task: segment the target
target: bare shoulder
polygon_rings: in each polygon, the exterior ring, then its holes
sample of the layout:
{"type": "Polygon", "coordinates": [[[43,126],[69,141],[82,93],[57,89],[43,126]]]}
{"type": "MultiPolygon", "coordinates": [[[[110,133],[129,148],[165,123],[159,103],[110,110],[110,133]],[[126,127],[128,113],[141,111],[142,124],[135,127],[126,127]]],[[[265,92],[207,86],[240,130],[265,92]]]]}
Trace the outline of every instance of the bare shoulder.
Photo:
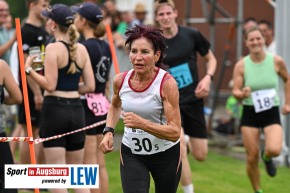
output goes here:
{"type": "Polygon", "coordinates": [[[80,58],[84,61],[89,58],[89,55],[87,49],[83,44],[79,43],[77,43],[77,53],[76,53],[78,58],[80,58]]]}
{"type": "Polygon", "coordinates": [[[87,51],[85,46],[83,44],[79,43],[77,43],[77,49],[81,50],[82,52],[85,51],[86,52],[87,51]]]}
{"type": "Polygon", "coordinates": [[[244,57],[242,58],[238,61],[237,62],[235,65],[234,69],[234,73],[243,73],[244,69],[244,57]]]}
{"type": "Polygon", "coordinates": [[[274,55],[274,60],[275,64],[279,64],[277,65],[281,64],[279,65],[284,64],[284,61],[282,57],[278,55],[274,55]]]}
{"type": "Polygon", "coordinates": [[[235,66],[238,68],[243,68],[244,66],[244,57],[239,60],[237,62],[235,66]]]}
{"type": "Polygon", "coordinates": [[[165,76],[162,84],[162,96],[166,97],[168,95],[173,96],[177,93],[178,95],[178,88],[177,83],[173,76],[169,74],[165,74],[167,75],[165,76]]]}
{"type": "Polygon", "coordinates": [[[64,44],[58,41],[54,42],[52,42],[46,45],[45,48],[48,49],[49,49],[60,46],[60,45],[64,45],[64,44]]]}
{"type": "Polygon", "coordinates": [[[287,75],[288,74],[286,65],[282,57],[278,55],[275,55],[274,58],[274,63],[276,72],[282,76],[286,77],[287,75]]]}
{"type": "Polygon", "coordinates": [[[48,44],[47,46],[46,44],[45,51],[48,52],[53,52],[54,54],[58,54],[58,53],[62,54],[63,52],[61,49],[65,48],[65,45],[62,43],[58,41],[57,42],[53,42],[48,44]]]}
{"type": "Polygon", "coordinates": [[[0,76],[0,80],[1,84],[3,83],[4,79],[8,77],[10,68],[8,64],[4,60],[0,59],[0,73],[1,71],[0,76]]]}
{"type": "Polygon", "coordinates": [[[123,73],[120,73],[116,75],[115,76],[113,80],[113,82],[114,88],[115,88],[119,89],[123,81],[123,78],[125,74],[125,72],[121,72],[123,73]]]}
{"type": "Polygon", "coordinates": [[[177,83],[173,76],[167,73],[164,78],[163,83],[163,88],[169,87],[169,88],[173,87],[177,87],[177,83]]]}
{"type": "Polygon", "coordinates": [[[7,62],[1,59],[0,60],[0,71],[3,71],[1,72],[8,70],[9,66],[8,66],[7,62]]]}

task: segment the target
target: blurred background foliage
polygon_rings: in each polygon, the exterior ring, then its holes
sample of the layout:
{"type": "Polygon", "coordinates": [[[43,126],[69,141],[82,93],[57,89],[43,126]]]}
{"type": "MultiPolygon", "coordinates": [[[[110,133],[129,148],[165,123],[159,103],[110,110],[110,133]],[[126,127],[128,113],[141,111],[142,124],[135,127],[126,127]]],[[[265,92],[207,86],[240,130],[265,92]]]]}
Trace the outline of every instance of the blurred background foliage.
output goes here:
{"type": "MultiPolygon", "coordinates": [[[[10,12],[14,19],[15,18],[20,18],[20,20],[24,19],[27,15],[28,11],[27,10],[26,4],[26,0],[6,0],[10,6],[10,12]]],[[[82,0],[51,0],[51,4],[60,3],[62,3],[70,6],[71,5],[82,2],[82,0]]],[[[98,1],[101,2],[103,1],[98,1]]]]}

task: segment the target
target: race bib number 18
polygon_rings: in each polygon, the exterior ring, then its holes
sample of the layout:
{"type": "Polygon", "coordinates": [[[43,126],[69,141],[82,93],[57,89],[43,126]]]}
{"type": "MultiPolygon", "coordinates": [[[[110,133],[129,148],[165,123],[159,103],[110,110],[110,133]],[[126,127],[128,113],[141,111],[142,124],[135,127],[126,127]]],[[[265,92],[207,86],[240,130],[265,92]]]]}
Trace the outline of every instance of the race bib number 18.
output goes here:
{"type": "Polygon", "coordinates": [[[274,100],[276,95],[276,93],[275,89],[265,89],[267,90],[262,90],[256,91],[251,93],[251,95],[253,102],[256,114],[257,113],[258,113],[272,108],[274,104],[274,100]]]}

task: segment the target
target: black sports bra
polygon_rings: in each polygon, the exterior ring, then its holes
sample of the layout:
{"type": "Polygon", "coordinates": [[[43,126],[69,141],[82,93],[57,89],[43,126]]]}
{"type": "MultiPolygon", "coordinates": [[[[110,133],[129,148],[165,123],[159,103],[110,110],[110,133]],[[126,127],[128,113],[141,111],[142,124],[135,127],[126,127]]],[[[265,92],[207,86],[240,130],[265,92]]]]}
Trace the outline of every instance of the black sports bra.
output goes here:
{"type": "MultiPolygon", "coordinates": [[[[67,74],[67,72],[70,66],[71,60],[70,58],[68,62],[68,63],[65,67],[61,68],[58,69],[58,78],[56,88],[56,90],[63,91],[76,91],[78,90],[80,77],[82,73],[82,69],[75,63],[78,70],[78,71],[73,74],[67,74]]],[[[69,47],[66,42],[60,41],[61,42],[65,45],[69,53],[69,47]]]]}

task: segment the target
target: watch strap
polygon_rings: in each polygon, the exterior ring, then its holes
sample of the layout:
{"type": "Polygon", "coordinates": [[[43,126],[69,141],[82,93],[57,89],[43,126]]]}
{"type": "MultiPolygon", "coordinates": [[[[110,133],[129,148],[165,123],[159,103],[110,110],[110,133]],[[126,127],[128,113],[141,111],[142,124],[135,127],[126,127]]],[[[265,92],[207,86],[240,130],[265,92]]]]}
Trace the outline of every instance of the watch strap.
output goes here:
{"type": "Polygon", "coordinates": [[[108,132],[111,132],[113,135],[114,137],[114,129],[110,127],[105,127],[103,131],[103,135],[104,135],[108,132]]]}
{"type": "Polygon", "coordinates": [[[33,68],[31,67],[27,67],[26,69],[25,67],[25,72],[28,76],[29,75],[31,70],[33,70],[33,68]]]}

